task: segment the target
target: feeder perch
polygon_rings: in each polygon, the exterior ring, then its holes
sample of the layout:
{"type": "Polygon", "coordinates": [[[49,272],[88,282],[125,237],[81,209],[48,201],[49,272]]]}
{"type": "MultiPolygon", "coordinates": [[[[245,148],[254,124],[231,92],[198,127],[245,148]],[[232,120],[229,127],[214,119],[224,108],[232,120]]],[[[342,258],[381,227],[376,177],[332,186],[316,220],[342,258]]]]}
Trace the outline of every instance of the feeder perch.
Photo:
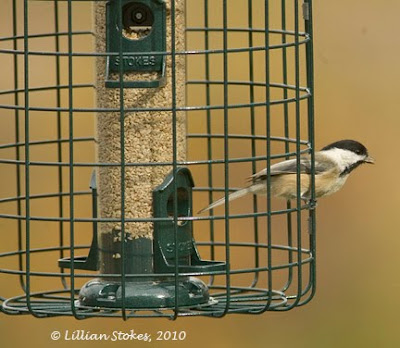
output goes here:
{"type": "MultiPolygon", "coordinates": [[[[89,252],[88,256],[82,256],[74,257],[72,262],[75,269],[90,270],[95,271],[99,270],[98,234],[97,223],[95,220],[93,223],[93,228],[92,241],[89,252]]],[[[97,192],[96,175],[94,171],[91,178],[90,187],[92,194],[92,216],[94,220],[98,217],[97,212],[97,192]]],[[[71,268],[71,258],[67,257],[58,261],[59,267],[64,268],[71,268]]]]}

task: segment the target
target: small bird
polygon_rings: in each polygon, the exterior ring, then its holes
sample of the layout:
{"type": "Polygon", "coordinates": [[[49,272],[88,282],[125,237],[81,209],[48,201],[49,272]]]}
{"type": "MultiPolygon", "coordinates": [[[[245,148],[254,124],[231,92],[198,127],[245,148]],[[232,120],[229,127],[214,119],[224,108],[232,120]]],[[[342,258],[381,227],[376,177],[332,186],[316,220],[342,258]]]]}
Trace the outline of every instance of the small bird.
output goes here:
{"type": "MultiPolygon", "coordinates": [[[[315,195],[317,199],[337,192],[344,184],[352,171],[362,164],[367,163],[374,164],[374,159],[368,155],[368,151],[366,147],[357,141],[351,140],[341,140],[326,146],[319,151],[315,153],[315,195]]],[[[274,164],[270,166],[270,184],[271,196],[285,199],[287,200],[296,199],[297,195],[297,159],[290,159],[274,164]]],[[[228,200],[231,201],[250,193],[263,195],[267,194],[267,170],[266,168],[250,177],[252,184],[246,188],[240,189],[232,193],[228,196],[228,200]]],[[[300,157],[300,199],[308,201],[311,197],[311,160],[310,155],[300,157]]],[[[226,198],[224,197],[209,205],[209,206],[199,211],[201,213],[226,203],[226,198]]]]}

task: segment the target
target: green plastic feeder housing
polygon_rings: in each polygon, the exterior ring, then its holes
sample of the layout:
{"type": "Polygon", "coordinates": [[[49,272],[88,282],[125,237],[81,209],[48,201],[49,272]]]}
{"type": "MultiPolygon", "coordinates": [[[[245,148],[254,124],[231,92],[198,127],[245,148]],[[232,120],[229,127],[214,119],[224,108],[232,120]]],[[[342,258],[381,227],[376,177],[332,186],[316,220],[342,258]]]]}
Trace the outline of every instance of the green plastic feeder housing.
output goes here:
{"type": "MultiPolygon", "coordinates": [[[[186,168],[177,168],[174,176],[171,172],[167,177],[164,182],[153,191],[154,218],[165,218],[154,223],[154,240],[143,238],[131,239],[125,238],[123,244],[125,249],[124,258],[114,258],[112,263],[106,266],[106,272],[111,275],[106,278],[97,278],[90,281],[82,287],[76,305],[80,307],[102,307],[121,308],[123,296],[125,308],[145,309],[158,308],[171,308],[175,305],[176,297],[180,307],[191,307],[199,305],[215,304],[216,301],[210,298],[208,288],[200,279],[190,276],[191,273],[200,275],[207,274],[212,271],[225,271],[225,262],[201,261],[193,236],[191,219],[181,221],[181,218],[190,218],[192,210],[192,189],[194,185],[190,171],[186,168]],[[126,274],[126,279],[123,283],[118,275],[122,273],[122,261],[126,274]],[[178,217],[172,216],[176,198],[178,217]],[[125,285],[125,295],[121,289],[125,285]],[[177,267],[179,273],[174,273],[177,267]],[[160,274],[166,275],[160,279],[160,274]],[[174,260],[178,260],[177,266],[174,260]]],[[[111,243],[106,239],[101,242],[102,247],[100,252],[119,255],[122,246],[120,241],[111,243]]],[[[75,268],[81,268],[82,256],[74,259],[75,268]]],[[[112,239],[117,238],[121,231],[114,230],[112,239]]],[[[68,266],[69,260],[60,260],[60,265],[68,266]]],[[[92,249],[90,255],[97,254],[92,249]]],[[[98,261],[92,264],[98,265],[98,261]]]]}
{"type": "Polygon", "coordinates": [[[178,168],[176,172],[175,179],[176,183],[174,183],[174,176],[171,172],[162,184],[153,191],[153,202],[155,218],[162,218],[169,217],[173,219],[166,221],[156,221],[154,224],[154,239],[153,244],[154,250],[155,272],[162,273],[176,272],[175,260],[178,260],[178,269],[179,273],[202,272],[225,270],[225,262],[205,261],[201,260],[194,240],[192,231],[193,223],[190,219],[184,220],[174,220],[174,211],[175,197],[177,200],[177,218],[187,218],[192,216],[192,190],[194,183],[191,173],[187,168],[178,168]],[[176,186],[177,193],[173,190],[176,186]]]}
{"type": "Polygon", "coordinates": [[[107,23],[106,42],[107,52],[115,54],[107,57],[106,72],[106,87],[116,88],[120,86],[119,75],[122,64],[122,74],[140,72],[157,72],[157,78],[150,80],[140,80],[140,78],[130,81],[123,81],[123,87],[128,88],[153,88],[165,85],[165,72],[166,64],[165,60],[166,42],[166,5],[164,0],[122,0],[122,30],[123,34],[121,39],[119,27],[120,23],[119,12],[119,1],[111,1],[107,3],[106,18],[107,23]],[[118,76],[112,79],[111,74],[118,76]],[[123,51],[123,55],[118,53],[123,51]]]}

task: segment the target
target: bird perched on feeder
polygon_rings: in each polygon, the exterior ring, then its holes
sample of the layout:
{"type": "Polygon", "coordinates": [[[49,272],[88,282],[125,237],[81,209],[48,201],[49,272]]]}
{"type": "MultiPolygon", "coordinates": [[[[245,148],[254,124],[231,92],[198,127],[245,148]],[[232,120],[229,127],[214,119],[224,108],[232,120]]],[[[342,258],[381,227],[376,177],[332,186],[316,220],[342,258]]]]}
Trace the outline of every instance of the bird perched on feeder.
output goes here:
{"type": "MultiPolygon", "coordinates": [[[[357,141],[351,140],[341,140],[326,146],[319,151],[315,153],[315,194],[316,198],[324,197],[338,191],[344,184],[352,171],[362,164],[367,163],[374,164],[374,159],[368,155],[368,151],[366,147],[357,141]]],[[[270,188],[271,196],[281,198],[288,200],[297,198],[297,159],[290,159],[274,164],[270,166],[270,188]]],[[[251,176],[252,184],[245,188],[235,191],[228,196],[227,200],[231,201],[250,193],[263,195],[267,194],[267,170],[266,168],[251,176]]],[[[311,197],[311,157],[308,155],[300,157],[299,169],[300,173],[300,198],[308,201],[311,197]]],[[[199,211],[201,213],[226,203],[226,198],[224,197],[209,205],[209,206],[199,211]]]]}

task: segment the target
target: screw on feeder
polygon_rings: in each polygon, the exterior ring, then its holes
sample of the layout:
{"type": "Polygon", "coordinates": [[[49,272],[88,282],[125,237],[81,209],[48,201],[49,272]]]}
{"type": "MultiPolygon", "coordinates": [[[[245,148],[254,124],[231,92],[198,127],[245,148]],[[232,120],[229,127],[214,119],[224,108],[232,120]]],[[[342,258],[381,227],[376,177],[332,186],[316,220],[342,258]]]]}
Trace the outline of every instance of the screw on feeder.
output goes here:
{"type": "Polygon", "coordinates": [[[123,24],[125,28],[139,26],[152,26],[154,22],[154,16],[153,9],[144,3],[135,2],[131,3],[124,5],[122,10],[123,24]]]}
{"type": "Polygon", "coordinates": [[[142,11],[137,11],[135,14],[134,12],[133,19],[137,21],[136,22],[140,24],[141,23],[146,20],[146,18],[145,13],[141,12],[142,11]]]}
{"type": "Polygon", "coordinates": [[[135,19],[139,21],[144,17],[143,14],[141,12],[137,12],[134,17],[137,18],[135,19]]]}

